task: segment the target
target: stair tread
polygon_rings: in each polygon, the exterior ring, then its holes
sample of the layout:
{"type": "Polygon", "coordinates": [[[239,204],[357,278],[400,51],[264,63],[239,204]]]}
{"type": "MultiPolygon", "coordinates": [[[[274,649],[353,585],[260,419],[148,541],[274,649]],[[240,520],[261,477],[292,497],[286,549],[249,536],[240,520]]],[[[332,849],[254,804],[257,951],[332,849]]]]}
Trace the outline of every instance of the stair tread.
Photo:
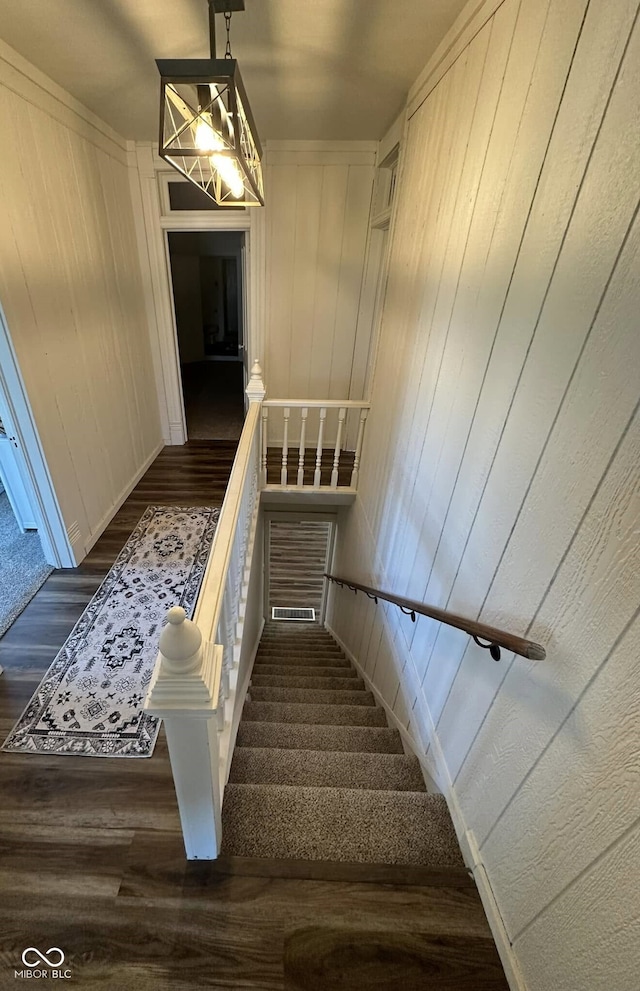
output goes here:
{"type": "Polygon", "coordinates": [[[260,642],[260,648],[268,649],[279,648],[289,649],[293,647],[306,647],[316,650],[325,650],[333,652],[342,652],[340,647],[333,641],[326,641],[311,637],[298,636],[294,637],[262,638],[260,642]]]}
{"type": "Polygon", "coordinates": [[[426,790],[419,762],[415,756],[391,753],[346,752],[249,747],[237,747],[234,753],[229,780],[236,783],[274,783],[320,787],[366,788],[372,790],[401,790],[422,791],[426,790]]]}
{"type": "Polygon", "coordinates": [[[360,680],[356,671],[348,666],[301,664],[300,665],[256,662],[253,669],[253,674],[263,676],[277,676],[281,675],[289,677],[315,677],[360,680]]]}
{"type": "Polygon", "coordinates": [[[311,689],[321,689],[335,691],[344,691],[351,692],[357,690],[366,690],[362,679],[355,677],[325,676],[310,676],[285,673],[263,674],[254,670],[251,679],[251,687],[273,687],[311,689]]]}
{"type": "Polygon", "coordinates": [[[305,749],[346,753],[354,752],[377,753],[403,753],[401,738],[397,731],[386,727],[314,724],[305,724],[252,721],[240,722],[237,739],[237,747],[250,747],[288,749],[305,749]]]}
{"type": "Polygon", "coordinates": [[[243,856],[381,863],[389,863],[460,867],[463,863],[444,797],[423,792],[378,791],[366,789],[299,787],[279,784],[230,784],[224,790],[222,854],[243,856]]]}
{"type": "Polygon", "coordinates": [[[296,668],[318,667],[339,668],[345,671],[355,671],[346,659],[334,658],[289,657],[286,655],[275,655],[272,657],[257,657],[254,666],[254,670],[258,670],[264,666],[272,667],[274,666],[296,668]]]}
{"type": "Polygon", "coordinates": [[[284,646],[281,644],[258,648],[257,657],[287,656],[314,657],[339,658],[346,660],[346,658],[342,651],[328,648],[310,647],[300,643],[292,643],[294,644],[284,646]]]}
{"type": "Polygon", "coordinates": [[[329,725],[374,726],[387,727],[386,717],[383,709],[373,705],[320,704],[280,701],[245,701],[241,720],[320,724],[329,725]]]}
{"type": "Polygon", "coordinates": [[[357,686],[352,690],[341,689],[337,690],[310,687],[264,686],[251,684],[250,695],[252,701],[276,702],[281,701],[296,703],[319,705],[353,705],[374,707],[376,705],[374,697],[366,688],[357,686]]]}

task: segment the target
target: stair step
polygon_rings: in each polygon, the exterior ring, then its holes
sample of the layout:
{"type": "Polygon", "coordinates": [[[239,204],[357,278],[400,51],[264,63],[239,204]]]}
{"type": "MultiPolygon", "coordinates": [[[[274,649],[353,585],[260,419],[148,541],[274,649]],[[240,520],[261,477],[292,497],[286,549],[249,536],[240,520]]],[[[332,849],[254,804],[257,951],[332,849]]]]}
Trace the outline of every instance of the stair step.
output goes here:
{"type": "Polygon", "coordinates": [[[243,720],[240,724],[238,732],[236,751],[242,747],[315,750],[322,751],[373,753],[403,753],[401,738],[397,731],[386,727],[379,727],[344,725],[303,724],[268,722],[254,722],[243,720]]]}
{"type": "Polygon", "coordinates": [[[444,797],[423,792],[378,791],[366,789],[300,787],[276,784],[230,784],[224,789],[222,854],[249,857],[401,864],[459,868],[463,863],[444,797]]]}
{"type": "Polygon", "coordinates": [[[317,644],[320,646],[337,647],[338,645],[334,639],[327,633],[320,633],[320,628],[316,623],[316,629],[311,633],[300,630],[290,633],[284,635],[276,633],[263,633],[261,639],[261,643],[302,643],[317,644]]]}
{"type": "Polygon", "coordinates": [[[263,638],[294,636],[306,635],[323,639],[329,639],[333,641],[333,638],[326,628],[315,622],[285,621],[279,621],[267,620],[263,632],[263,638]]]}
{"type": "Polygon", "coordinates": [[[285,702],[318,705],[358,706],[375,707],[376,703],[372,693],[363,688],[350,691],[292,687],[275,687],[252,685],[250,691],[251,700],[255,702],[285,702]]]}
{"type": "Polygon", "coordinates": [[[229,780],[236,783],[282,784],[321,787],[363,788],[377,790],[426,791],[419,762],[416,757],[403,754],[322,751],[267,748],[237,747],[234,753],[229,780]]]}
{"type": "Polygon", "coordinates": [[[319,676],[311,677],[295,673],[289,674],[265,674],[259,673],[254,669],[251,680],[252,689],[258,687],[269,687],[274,688],[278,687],[294,689],[320,689],[334,691],[344,691],[352,692],[357,689],[366,690],[362,679],[355,677],[325,677],[319,676]]]}
{"type": "Polygon", "coordinates": [[[312,665],[291,665],[266,664],[262,662],[254,664],[252,677],[257,676],[261,678],[268,677],[281,677],[301,679],[315,679],[313,678],[348,680],[355,682],[361,681],[356,672],[353,668],[343,667],[312,665]]]}
{"type": "Polygon", "coordinates": [[[374,705],[316,704],[309,703],[252,701],[245,702],[242,715],[242,721],[252,721],[284,723],[301,723],[322,724],[328,726],[344,725],[359,726],[387,726],[384,710],[374,705]]]}
{"type": "Polygon", "coordinates": [[[278,646],[276,645],[290,646],[293,644],[303,644],[307,646],[320,648],[339,649],[336,641],[329,637],[311,636],[302,634],[296,636],[276,637],[278,636],[268,637],[263,636],[261,639],[261,644],[267,646],[278,646]]]}
{"type": "Polygon", "coordinates": [[[335,656],[306,657],[303,655],[294,656],[286,655],[260,655],[258,654],[255,661],[254,670],[265,665],[271,666],[276,665],[281,667],[286,665],[293,668],[300,667],[317,667],[342,668],[349,671],[355,670],[345,658],[335,656]]]}
{"type": "Polygon", "coordinates": [[[322,655],[322,657],[344,657],[344,652],[338,647],[323,646],[320,644],[307,644],[300,641],[294,641],[291,643],[282,644],[284,643],[265,644],[261,643],[257,654],[296,654],[302,657],[314,657],[318,655],[322,655]]]}

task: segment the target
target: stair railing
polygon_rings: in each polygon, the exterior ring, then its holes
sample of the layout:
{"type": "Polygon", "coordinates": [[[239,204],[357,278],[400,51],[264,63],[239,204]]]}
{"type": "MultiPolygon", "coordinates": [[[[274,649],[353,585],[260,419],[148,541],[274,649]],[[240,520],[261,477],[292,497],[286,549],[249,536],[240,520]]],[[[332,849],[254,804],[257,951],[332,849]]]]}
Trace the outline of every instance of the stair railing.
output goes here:
{"type": "Polygon", "coordinates": [[[332,490],[347,489],[354,491],[357,487],[366,422],[370,406],[369,402],[357,400],[308,400],[272,399],[262,403],[262,441],[261,486],[267,487],[269,469],[278,476],[279,482],[275,486],[332,490]],[[309,444],[310,412],[317,413],[317,430],[314,441],[309,444]],[[344,470],[345,453],[354,455],[346,469],[349,479],[348,485],[341,484],[340,477],[344,470]],[[268,464],[269,449],[280,452],[278,470],[268,464]],[[282,411],[282,420],[275,418],[269,411],[282,411]],[[326,453],[331,453],[330,465],[326,460],[326,453]],[[312,477],[312,481],[305,481],[305,475],[312,477]],[[322,485],[322,476],[329,480],[322,485]],[[274,437],[274,428],[279,432],[274,437]]]}
{"type": "Polygon", "coordinates": [[[182,607],[173,607],[160,637],[159,652],[144,707],[147,712],[163,718],[176,791],[187,859],[215,859],[220,852],[222,796],[228,773],[250,667],[263,627],[262,575],[262,541],[256,539],[259,503],[260,439],[261,406],[265,391],[258,362],[254,363],[247,391],[249,405],[192,621],[188,620],[182,607]]]}
{"type": "Polygon", "coordinates": [[[499,661],[501,657],[501,648],[518,654],[530,660],[544,660],[546,656],[545,648],[537,643],[483,623],[447,611],[362,584],[351,579],[325,573],[325,578],[340,587],[345,587],[354,592],[362,591],[368,597],[377,603],[380,598],[395,605],[415,622],[416,615],[422,615],[461,630],[470,635],[478,646],[488,649],[494,660],[499,661]],[[481,639],[489,641],[482,644],[481,639]]]}

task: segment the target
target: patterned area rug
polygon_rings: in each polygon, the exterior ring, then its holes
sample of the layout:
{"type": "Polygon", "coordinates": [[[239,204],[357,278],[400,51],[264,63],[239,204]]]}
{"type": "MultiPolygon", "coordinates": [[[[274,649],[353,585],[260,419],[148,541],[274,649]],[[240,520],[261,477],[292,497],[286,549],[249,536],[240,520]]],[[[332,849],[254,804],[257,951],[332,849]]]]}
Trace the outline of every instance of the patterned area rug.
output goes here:
{"type": "Polygon", "coordinates": [[[169,607],[180,604],[192,616],[220,510],[203,507],[149,507],[145,512],[110,571],[82,615],[1,749],[9,751],[102,757],[151,757],[159,729],[160,720],[141,711],[155,663],[159,636],[169,607]]]}

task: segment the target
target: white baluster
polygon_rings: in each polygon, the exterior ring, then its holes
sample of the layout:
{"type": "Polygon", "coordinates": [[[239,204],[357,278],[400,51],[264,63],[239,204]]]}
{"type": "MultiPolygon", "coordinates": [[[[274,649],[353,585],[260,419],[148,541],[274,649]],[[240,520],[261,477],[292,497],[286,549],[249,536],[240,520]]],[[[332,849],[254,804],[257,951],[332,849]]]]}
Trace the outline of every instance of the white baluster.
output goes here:
{"type": "Polygon", "coordinates": [[[243,537],[243,521],[242,506],[243,500],[241,500],[240,512],[232,545],[228,577],[228,583],[232,608],[231,618],[234,625],[237,619],[241,585],[241,562],[243,558],[242,535],[243,537]]]}
{"type": "Polygon", "coordinates": [[[287,468],[288,456],[288,433],[290,414],[290,407],[284,407],[284,429],[282,454],[281,477],[281,485],[286,486],[287,484],[288,472],[287,468]]]}
{"type": "Polygon", "coordinates": [[[261,463],[261,486],[264,487],[267,483],[267,465],[268,443],[268,407],[263,406],[261,411],[262,415],[262,440],[261,463]]]}
{"type": "Polygon", "coordinates": [[[360,418],[353,468],[351,478],[351,487],[356,489],[358,480],[364,431],[368,410],[364,407],[360,412],[360,418]]]}
{"type": "Polygon", "coordinates": [[[338,426],[338,430],[335,449],[334,453],[333,468],[331,476],[331,487],[336,488],[338,484],[338,472],[341,449],[342,435],[346,413],[346,408],[340,408],[339,411],[338,426]]]}
{"type": "Polygon", "coordinates": [[[305,439],[308,412],[308,408],[303,407],[301,411],[301,427],[298,464],[297,483],[298,486],[303,486],[304,482],[305,439]]]}
{"type": "MultiPolygon", "coordinates": [[[[216,723],[218,732],[223,732],[225,721],[225,702],[223,680],[221,677],[219,686],[218,699],[217,716],[216,723]]],[[[222,791],[224,788],[224,782],[221,781],[222,791]]]]}
{"type": "Polygon", "coordinates": [[[222,677],[224,698],[226,699],[229,695],[230,655],[229,647],[231,606],[229,592],[229,582],[227,581],[224,589],[220,611],[220,615],[218,628],[216,632],[216,641],[223,646],[223,664],[222,677]]]}
{"type": "Polygon", "coordinates": [[[326,407],[321,407],[319,415],[319,428],[316,455],[316,463],[314,475],[314,487],[319,487],[321,483],[321,466],[323,447],[323,439],[324,429],[327,411],[326,407]]]}
{"type": "Polygon", "coordinates": [[[197,626],[186,618],[186,612],[180,607],[173,607],[168,614],[168,622],[160,636],[160,651],[144,706],[145,711],[163,718],[182,827],[187,859],[215,859],[219,853],[221,838],[219,749],[216,717],[218,713],[222,663],[221,648],[213,644],[202,644],[202,636],[197,626]]]}

